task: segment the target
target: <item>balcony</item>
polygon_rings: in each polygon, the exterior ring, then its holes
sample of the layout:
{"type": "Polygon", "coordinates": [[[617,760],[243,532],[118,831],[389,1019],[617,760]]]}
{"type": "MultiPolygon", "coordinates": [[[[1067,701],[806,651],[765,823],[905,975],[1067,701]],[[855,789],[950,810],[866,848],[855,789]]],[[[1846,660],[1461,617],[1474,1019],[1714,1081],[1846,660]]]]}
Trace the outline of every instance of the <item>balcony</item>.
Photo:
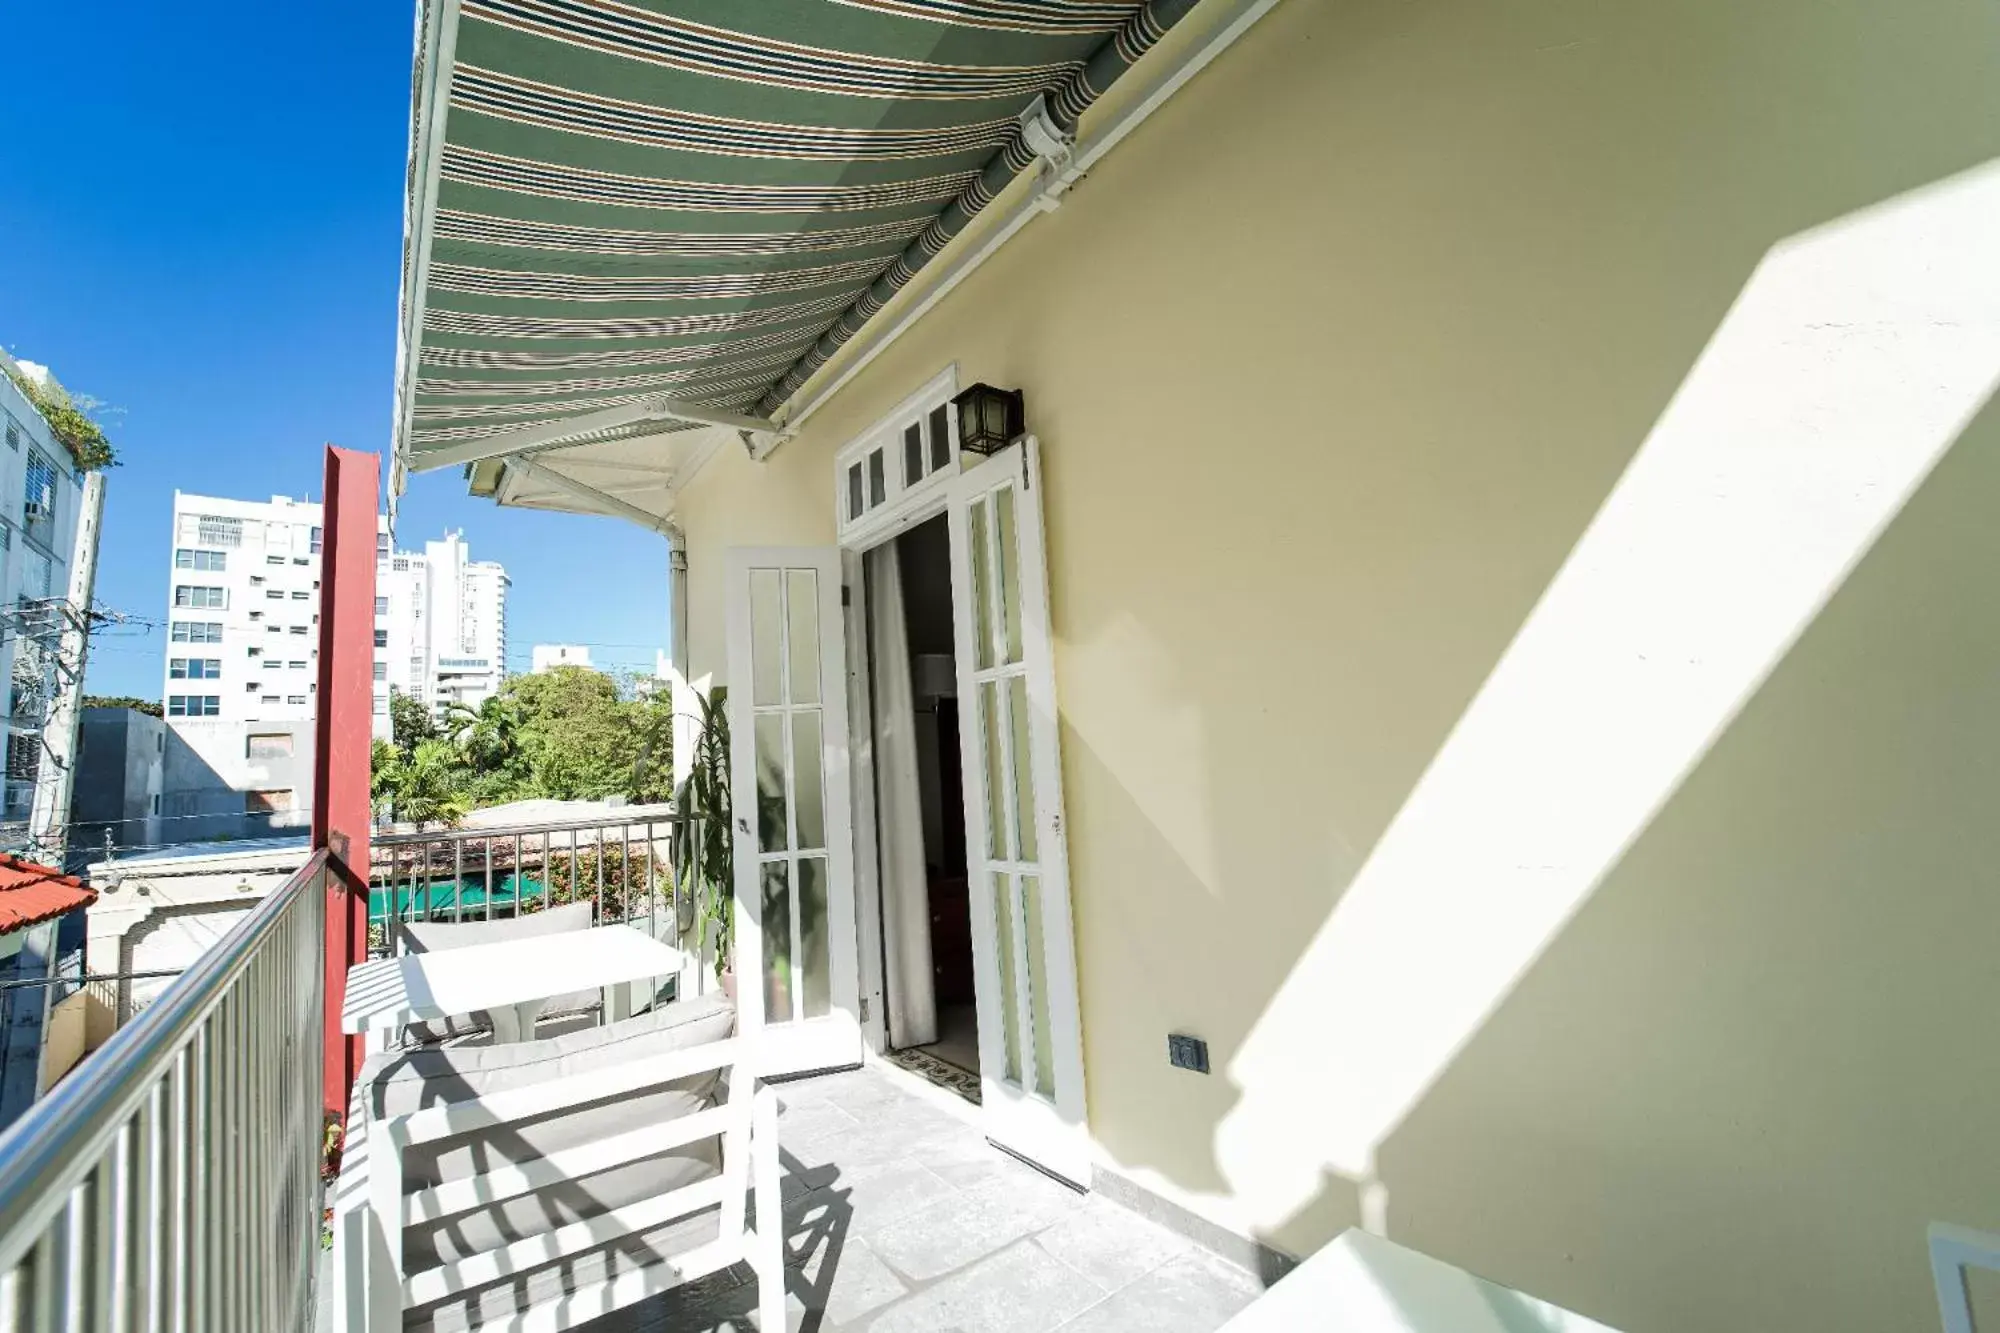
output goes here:
{"type": "MultiPolygon", "coordinates": [[[[355,1096],[342,1175],[322,1192],[327,904],[340,902],[345,866],[323,849],[34,1111],[0,1149],[0,1329],[65,1328],[57,1312],[76,1311],[86,1329],[562,1328],[688,1333],[756,1327],[761,1278],[751,1261],[726,1262],[682,1285],[670,1263],[607,1276],[624,1287],[593,1291],[588,1252],[637,1253],[654,1233],[625,1232],[632,1209],[585,1215],[588,1244],[558,1264],[525,1267],[466,1309],[448,1300],[370,1323],[359,1310],[382,1285],[352,1244],[322,1249],[321,1208],[337,1230],[366,1205],[372,1138],[365,1096],[355,1096]],[[577,1313],[647,1287],[659,1288],[585,1323],[577,1313]]],[[[778,1263],[788,1327],[805,1329],[1212,1330],[1257,1294],[1249,1276],[1122,1207],[1072,1190],[986,1144],[967,1103],[902,1071],[871,1065],[765,1088],[774,1137],[770,1183],[731,1177],[753,1196],[744,1215],[754,1230],[759,1189],[783,1217],[778,1263]]],[[[581,823],[392,835],[372,848],[367,939],[372,958],[392,955],[409,925],[519,922],[564,909],[674,939],[688,917],[668,853],[678,817],[655,811],[581,823]]],[[[673,977],[632,1020],[717,1003],[711,982],[673,977]]],[[[412,1291],[429,1291],[472,1264],[446,1256],[441,1267],[406,1273],[412,1291]]],[[[604,1163],[538,1179],[542,1197],[559,1197],[604,1163]]],[[[461,1105],[449,1085],[422,1093],[427,1111],[461,1105]]],[[[519,1174],[576,1160],[553,1152],[512,1166],[519,1174]]],[[[557,1227],[509,1236],[532,1249],[557,1227]]],[[[729,1204],[704,1195],[700,1214],[726,1213],[729,1204]]],[[[477,1035],[456,1049],[493,1050],[477,1035]]]]}

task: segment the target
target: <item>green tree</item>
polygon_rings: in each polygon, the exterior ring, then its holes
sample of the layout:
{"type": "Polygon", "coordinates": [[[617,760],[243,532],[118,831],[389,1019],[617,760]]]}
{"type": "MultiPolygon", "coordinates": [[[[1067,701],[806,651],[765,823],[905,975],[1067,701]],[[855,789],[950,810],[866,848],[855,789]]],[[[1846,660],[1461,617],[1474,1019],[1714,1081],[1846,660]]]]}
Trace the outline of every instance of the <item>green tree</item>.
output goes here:
{"type": "Polygon", "coordinates": [[[84,708],[127,708],[153,717],[164,717],[162,703],[152,700],[146,700],[131,696],[104,696],[84,695],[81,702],[84,708]]]}
{"type": "Polygon", "coordinates": [[[473,805],[468,789],[469,773],[458,750],[443,738],[433,737],[419,742],[410,755],[397,761],[390,790],[393,811],[402,819],[416,822],[420,828],[433,823],[456,826],[473,805]]]}
{"type": "Polygon", "coordinates": [[[377,812],[384,813],[391,822],[396,821],[395,792],[403,778],[404,756],[392,742],[377,738],[371,744],[371,803],[377,812]]]}
{"type": "Polygon", "coordinates": [[[395,746],[405,758],[411,757],[422,742],[437,738],[438,730],[430,710],[423,702],[392,687],[389,702],[392,734],[395,746]]]}

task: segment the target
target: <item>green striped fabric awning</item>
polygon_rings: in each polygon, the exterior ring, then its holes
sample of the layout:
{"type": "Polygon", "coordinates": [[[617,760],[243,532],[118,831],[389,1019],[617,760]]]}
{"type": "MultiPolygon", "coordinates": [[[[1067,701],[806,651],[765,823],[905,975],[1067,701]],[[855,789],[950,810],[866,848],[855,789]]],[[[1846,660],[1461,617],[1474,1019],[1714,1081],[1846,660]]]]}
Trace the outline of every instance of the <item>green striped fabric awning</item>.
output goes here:
{"type": "Polygon", "coordinates": [[[420,19],[397,451],[410,468],[443,466],[535,445],[618,439],[673,428],[631,409],[661,399],[764,420],[1019,173],[1035,166],[1018,118],[1039,97],[1063,130],[1196,3],[1192,0],[427,0],[420,19]]]}

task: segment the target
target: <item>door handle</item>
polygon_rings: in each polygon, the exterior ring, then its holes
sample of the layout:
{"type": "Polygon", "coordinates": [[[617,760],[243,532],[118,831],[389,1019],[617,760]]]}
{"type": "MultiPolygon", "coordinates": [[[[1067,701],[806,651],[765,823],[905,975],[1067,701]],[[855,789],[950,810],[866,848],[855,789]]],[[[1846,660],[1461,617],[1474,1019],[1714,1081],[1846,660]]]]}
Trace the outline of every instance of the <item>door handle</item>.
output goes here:
{"type": "Polygon", "coordinates": [[[747,821],[747,817],[738,817],[737,824],[739,832],[747,837],[751,831],[747,821]]]}

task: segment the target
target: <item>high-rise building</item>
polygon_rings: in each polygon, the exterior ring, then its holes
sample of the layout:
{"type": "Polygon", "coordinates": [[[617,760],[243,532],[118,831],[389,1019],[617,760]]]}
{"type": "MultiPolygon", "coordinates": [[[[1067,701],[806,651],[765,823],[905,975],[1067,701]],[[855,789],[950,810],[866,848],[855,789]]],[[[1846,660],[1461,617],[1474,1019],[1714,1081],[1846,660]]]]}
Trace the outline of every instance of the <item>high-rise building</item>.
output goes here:
{"type": "MultiPolygon", "coordinates": [[[[294,829],[309,822],[316,691],[322,521],[320,504],[281,497],[259,502],[175,493],[164,692],[168,729],[162,789],[163,835],[177,841],[294,829]]],[[[426,544],[423,554],[392,552],[386,517],[378,523],[374,642],[373,732],[379,739],[391,736],[390,694],[397,689],[421,700],[439,716],[452,701],[476,707],[504,678],[506,574],[497,563],[471,561],[459,533],[426,544]]]]}
{"type": "Polygon", "coordinates": [[[506,642],[505,612],[509,580],[503,567],[494,561],[472,561],[461,533],[450,532],[440,541],[427,541],[423,553],[396,552],[378,566],[376,642],[377,710],[385,713],[387,685],[421,700],[439,717],[454,703],[474,708],[497,691],[505,676],[506,642]]]}

